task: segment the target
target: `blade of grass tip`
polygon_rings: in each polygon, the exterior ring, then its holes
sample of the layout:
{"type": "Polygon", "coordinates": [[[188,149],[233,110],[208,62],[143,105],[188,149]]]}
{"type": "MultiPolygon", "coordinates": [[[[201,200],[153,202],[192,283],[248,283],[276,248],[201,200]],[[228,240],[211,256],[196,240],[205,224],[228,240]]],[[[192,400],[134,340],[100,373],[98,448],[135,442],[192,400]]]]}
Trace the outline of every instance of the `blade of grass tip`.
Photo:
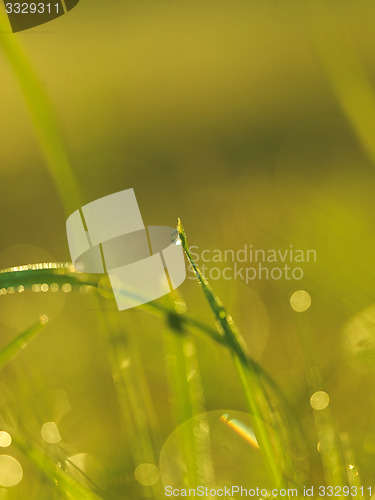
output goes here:
{"type": "Polygon", "coordinates": [[[315,335],[308,317],[308,309],[301,311],[293,310],[293,316],[296,327],[307,366],[307,382],[310,388],[311,394],[310,404],[313,410],[315,424],[319,440],[319,450],[321,455],[325,478],[327,485],[338,486],[343,486],[347,485],[345,474],[345,465],[341,450],[341,446],[339,434],[329,404],[329,397],[324,388],[317,355],[318,351],[315,340],[315,335]],[[318,402],[316,404],[313,398],[317,398],[318,402]],[[323,398],[321,404],[319,398],[323,398]]]}
{"type": "Polygon", "coordinates": [[[33,442],[15,434],[16,433],[12,432],[12,442],[30,461],[39,470],[48,478],[54,482],[59,492],[69,499],[76,500],[99,500],[102,498],[80,483],[65,470],[63,463],[56,463],[51,459],[49,454],[33,442]]]}
{"type": "Polygon", "coordinates": [[[48,322],[48,318],[46,315],[42,315],[37,322],[14,338],[9,344],[0,349],[0,369],[7,363],[19,354],[22,350],[26,348],[29,343],[43,330],[48,322]]]}
{"type": "Polygon", "coordinates": [[[81,198],[75,176],[65,149],[55,114],[52,106],[42,84],[32,68],[18,41],[18,36],[11,32],[8,20],[2,7],[0,10],[0,47],[3,51],[19,83],[31,117],[39,144],[44,155],[49,172],[53,180],[67,215],[81,206],[81,198]]]}
{"type": "MultiPolygon", "coordinates": [[[[201,429],[209,429],[207,422],[205,401],[196,346],[192,336],[178,319],[170,317],[168,323],[169,329],[164,336],[165,340],[168,375],[175,424],[178,426],[196,416],[197,424],[201,429]]],[[[180,439],[180,449],[185,459],[186,469],[186,487],[195,488],[203,484],[209,488],[214,488],[215,481],[210,438],[209,432],[197,434],[190,424],[181,428],[180,439]]],[[[181,300],[176,303],[179,309],[181,306],[181,300]]]]}
{"type": "MultiPolygon", "coordinates": [[[[179,235],[184,250],[199,282],[216,319],[217,324],[222,331],[228,345],[232,348],[234,355],[234,362],[252,418],[255,433],[267,468],[271,479],[277,487],[283,486],[284,482],[283,471],[280,464],[280,457],[275,451],[275,441],[270,434],[270,428],[267,427],[265,422],[269,420],[270,412],[267,406],[267,401],[262,393],[258,375],[254,370],[249,369],[247,348],[234,323],[232,318],[228,315],[223,305],[194,261],[189,249],[185,233],[180,220],[179,219],[178,224],[179,235]]],[[[288,450],[283,450],[284,454],[288,450]]]]}

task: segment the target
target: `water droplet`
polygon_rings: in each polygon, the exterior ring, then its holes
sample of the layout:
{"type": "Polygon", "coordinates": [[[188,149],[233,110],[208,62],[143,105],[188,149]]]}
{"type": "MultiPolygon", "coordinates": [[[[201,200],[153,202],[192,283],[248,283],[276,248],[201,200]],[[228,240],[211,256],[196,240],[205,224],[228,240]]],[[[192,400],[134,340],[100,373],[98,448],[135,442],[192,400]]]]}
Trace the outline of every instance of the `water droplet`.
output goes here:
{"type": "Polygon", "coordinates": [[[33,284],[31,288],[33,292],[40,292],[41,288],[41,285],[39,284],[33,284]]]}
{"type": "Polygon", "coordinates": [[[20,463],[14,458],[10,456],[6,455],[0,455],[0,486],[5,487],[11,487],[16,485],[22,480],[23,476],[23,471],[20,463]]]}
{"type": "Polygon", "coordinates": [[[13,287],[8,287],[7,292],[9,294],[14,294],[15,292],[15,288],[13,287]]]}
{"type": "Polygon", "coordinates": [[[144,486],[151,486],[157,483],[160,477],[160,473],[158,467],[153,464],[149,463],[143,463],[138,465],[135,471],[135,477],[138,482],[139,483],[144,486]]]}
{"type": "Polygon", "coordinates": [[[50,291],[54,293],[58,291],[59,289],[59,287],[57,283],[52,283],[50,286],[50,291]]]}
{"type": "Polygon", "coordinates": [[[5,431],[1,431],[0,434],[0,447],[4,447],[2,448],[8,447],[11,445],[12,441],[12,439],[9,433],[5,431]]]}
{"type": "Polygon", "coordinates": [[[44,292],[48,292],[49,290],[49,285],[47,283],[43,283],[41,286],[41,291],[44,292]]]}
{"type": "Polygon", "coordinates": [[[25,289],[23,285],[19,285],[21,286],[18,286],[17,291],[19,293],[23,293],[25,289]]]}
{"type": "Polygon", "coordinates": [[[64,283],[62,286],[62,291],[65,293],[70,293],[72,290],[72,285],[69,283],[64,283]]]}
{"type": "Polygon", "coordinates": [[[311,304],[311,297],[307,291],[303,290],[299,290],[295,292],[291,296],[290,300],[290,304],[293,310],[297,312],[304,312],[309,309],[309,308],[311,304]]]}
{"type": "Polygon", "coordinates": [[[171,235],[171,240],[173,244],[177,245],[181,245],[181,239],[180,239],[178,230],[177,229],[173,231],[171,235]]]}
{"type": "Polygon", "coordinates": [[[42,325],[44,325],[48,323],[48,316],[46,315],[41,315],[40,317],[40,321],[42,325]]]}
{"type": "Polygon", "coordinates": [[[326,409],[328,407],[330,399],[328,394],[326,392],[322,391],[317,391],[311,396],[310,400],[310,404],[312,408],[318,411],[326,409]]]}
{"type": "Polygon", "coordinates": [[[41,429],[41,434],[44,441],[51,444],[56,444],[60,442],[62,438],[55,422],[48,422],[44,423],[41,429]]]}

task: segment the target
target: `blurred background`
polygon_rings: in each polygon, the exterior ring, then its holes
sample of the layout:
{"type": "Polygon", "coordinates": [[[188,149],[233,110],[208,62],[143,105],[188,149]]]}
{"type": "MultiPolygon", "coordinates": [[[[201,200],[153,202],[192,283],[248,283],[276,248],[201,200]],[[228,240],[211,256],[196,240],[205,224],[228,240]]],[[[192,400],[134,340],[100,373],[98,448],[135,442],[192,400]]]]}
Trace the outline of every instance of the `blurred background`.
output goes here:
{"type": "MultiPolygon", "coordinates": [[[[211,283],[239,327],[252,356],[267,369],[289,398],[309,444],[310,483],[321,484],[324,480],[311,408],[307,364],[299,338],[305,334],[315,339],[314,358],[322,372],[335,422],[340,431],[348,431],[364,486],[373,482],[375,450],[375,411],[374,203],[375,169],[370,147],[375,134],[371,121],[371,94],[375,78],[373,29],[375,5],[367,1],[331,3],[330,13],[314,20],[307,8],[288,2],[240,1],[154,2],[82,1],[70,13],[48,24],[16,35],[51,101],[85,203],[123,189],[134,188],[146,225],[176,225],[180,216],[190,243],[202,249],[238,250],[246,244],[261,249],[316,249],[317,261],[304,264],[303,280],[255,280],[247,284],[240,280],[215,280],[211,283]],[[313,299],[303,327],[296,325],[289,300],[293,292],[304,288],[313,299]],[[363,110],[363,127],[358,127],[357,109],[363,110]],[[357,63],[345,65],[347,53],[357,63]],[[362,77],[353,78],[357,66],[362,77]]],[[[26,293],[0,296],[0,326],[2,346],[45,313],[51,319],[41,335],[0,372],[2,418],[22,427],[33,440],[42,441],[41,428],[47,421],[58,425],[60,451],[85,463],[105,499],[150,498],[139,486],[129,442],[132,432],[117,398],[103,328],[97,317],[99,308],[109,308],[124,327],[125,343],[138,370],[129,375],[129,382],[152,406],[157,437],[156,457],[176,427],[168,379],[168,328],[164,319],[146,314],[141,308],[119,313],[102,298],[99,304],[83,293],[26,293]]],[[[0,269],[37,262],[69,261],[63,206],[47,170],[20,87],[5,56],[0,49],[1,183],[0,238],[0,269]]],[[[195,340],[206,411],[229,410],[246,413],[246,406],[229,354],[210,340],[195,340]]],[[[55,498],[56,492],[40,478],[31,465],[19,457],[25,477],[15,488],[3,489],[4,498],[55,498]]],[[[196,280],[188,280],[177,290],[186,304],[187,314],[213,325],[214,321],[196,280]]],[[[257,486],[262,473],[254,466],[252,484],[257,486]]],[[[50,442],[50,454],[59,453],[50,442]]],[[[237,472],[248,478],[246,468],[237,472]]]]}

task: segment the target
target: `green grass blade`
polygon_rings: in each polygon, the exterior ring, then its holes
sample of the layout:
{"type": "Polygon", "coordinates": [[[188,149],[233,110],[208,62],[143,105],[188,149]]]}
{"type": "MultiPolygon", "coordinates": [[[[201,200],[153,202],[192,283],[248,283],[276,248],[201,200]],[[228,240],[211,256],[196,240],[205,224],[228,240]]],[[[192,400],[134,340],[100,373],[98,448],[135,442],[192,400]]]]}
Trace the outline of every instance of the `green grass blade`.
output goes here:
{"type": "Polygon", "coordinates": [[[81,206],[81,198],[75,176],[69,160],[55,114],[52,106],[42,84],[37,76],[18,42],[18,37],[10,31],[9,23],[2,8],[0,11],[0,48],[4,53],[18,81],[25,99],[40,147],[44,155],[47,167],[55,185],[67,215],[81,206]]]}
{"type": "MultiPolygon", "coordinates": [[[[134,468],[143,463],[150,463],[157,465],[156,453],[158,428],[155,413],[150,396],[141,358],[131,335],[131,327],[127,331],[119,320],[117,313],[106,312],[99,317],[103,322],[103,331],[107,332],[107,342],[109,363],[121,413],[124,424],[134,468]]],[[[157,499],[162,497],[160,483],[150,486],[142,486],[146,497],[157,499]]]]}
{"type": "Polygon", "coordinates": [[[320,0],[307,3],[308,22],[311,26],[312,36],[316,49],[336,97],[342,109],[369,158],[375,164],[375,93],[370,79],[362,65],[360,59],[353,46],[348,40],[345,26],[341,26],[336,10],[338,4],[332,4],[320,0]]]}
{"type": "Polygon", "coordinates": [[[249,369],[247,348],[234,323],[232,318],[228,315],[221,301],[216,295],[198,267],[195,263],[190,252],[184,230],[180,220],[177,227],[182,244],[184,250],[200,284],[208,302],[213,312],[220,331],[222,331],[227,344],[234,354],[234,361],[235,365],[253,421],[254,430],[267,467],[271,478],[276,486],[280,486],[284,483],[283,476],[283,472],[275,448],[275,443],[270,434],[270,428],[265,424],[270,416],[269,409],[261,387],[257,373],[253,370],[249,369]]]}
{"type": "MultiPolygon", "coordinates": [[[[326,481],[327,485],[338,486],[345,486],[347,483],[345,476],[345,466],[341,448],[340,437],[329,404],[326,408],[320,409],[313,409],[314,420],[320,444],[320,452],[326,481]]],[[[302,351],[306,360],[307,370],[307,383],[310,389],[311,395],[318,391],[324,391],[323,379],[320,370],[319,364],[317,360],[317,349],[314,332],[308,318],[308,311],[306,312],[293,312],[296,328],[299,335],[302,351]]]]}
{"type": "Polygon", "coordinates": [[[65,469],[63,463],[57,463],[51,459],[50,455],[39,446],[29,440],[16,435],[12,431],[12,442],[30,461],[39,470],[48,478],[53,481],[60,493],[70,500],[100,500],[101,497],[87,488],[70,475],[65,469]]]}
{"type": "MultiPolygon", "coordinates": [[[[201,426],[207,425],[204,393],[200,373],[199,363],[194,339],[189,331],[185,327],[181,321],[177,321],[175,317],[170,319],[168,323],[170,330],[165,336],[167,363],[174,421],[176,427],[195,416],[201,426]]],[[[198,436],[193,431],[193,427],[188,425],[184,427],[179,435],[181,452],[184,457],[186,467],[185,488],[195,488],[203,484],[212,489],[215,485],[215,477],[212,457],[211,442],[209,433],[198,436]]]]}
{"type": "MultiPolygon", "coordinates": [[[[305,470],[304,460],[301,460],[301,455],[305,455],[305,443],[301,435],[299,424],[292,411],[288,400],[269,374],[256,362],[249,356],[241,350],[241,342],[228,342],[221,327],[217,330],[185,314],[177,313],[174,307],[171,307],[170,301],[162,299],[140,306],[143,311],[153,315],[159,315],[165,318],[170,326],[176,329],[182,328],[205,340],[210,339],[223,346],[233,354],[237,353],[239,358],[243,360],[243,376],[246,380],[247,370],[255,376],[257,391],[269,392],[271,399],[276,401],[282,415],[282,419],[285,424],[284,435],[284,449],[289,449],[297,452],[301,451],[297,461],[295,461],[294,470],[305,470]]],[[[29,289],[36,283],[56,283],[60,287],[66,283],[71,285],[73,292],[79,292],[82,286],[88,287],[95,290],[102,275],[90,275],[76,272],[70,263],[40,263],[0,271],[0,291],[10,287],[15,290],[20,286],[29,289]]],[[[105,324],[103,329],[108,331],[109,325],[105,324]]]]}
{"type": "Polygon", "coordinates": [[[357,465],[357,462],[352,448],[350,443],[350,439],[348,433],[341,433],[341,441],[344,457],[348,483],[351,488],[351,496],[353,500],[363,500],[369,496],[365,493],[366,489],[363,489],[363,496],[362,493],[362,487],[363,487],[357,465]]]}
{"type": "Polygon", "coordinates": [[[48,321],[47,316],[42,315],[36,323],[26,330],[21,333],[8,344],[0,349],[0,368],[1,368],[16,356],[20,352],[27,347],[27,346],[45,327],[48,321]]]}

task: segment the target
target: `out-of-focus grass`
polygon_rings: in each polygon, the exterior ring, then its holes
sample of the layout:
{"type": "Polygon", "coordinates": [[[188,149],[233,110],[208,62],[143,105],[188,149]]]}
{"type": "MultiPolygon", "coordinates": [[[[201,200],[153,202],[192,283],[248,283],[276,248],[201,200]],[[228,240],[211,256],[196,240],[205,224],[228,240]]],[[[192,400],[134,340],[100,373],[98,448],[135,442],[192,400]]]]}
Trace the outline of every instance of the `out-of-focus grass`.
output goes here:
{"type": "MultiPolygon", "coordinates": [[[[202,322],[188,315],[179,313],[162,301],[149,304],[141,308],[141,311],[158,315],[167,320],[166,324],[173,327],[168,330],[167,355],[174,356],[178,359],[178,365],[172,375],[171,388],[172,399],[171,403],[175,410],[175,424],[196,413],[200,390],[197,386],[193,387],[186,379],[186,368],[188,361],[184,354],[184,345],[189,345],[189,341],[182,337],[182,330],[190,331],[204,339],[211,339],[234,355],[237,368],[251,412],[258,418],[254,418],[258,438],[272,477],[276,478],[281,474],[293,469],[293,465],[296,461],[293,452],[295,447],[300,449],[300,433],[296,422],[281,391],[261,366],[249,357],[246,348],[237,333],[232,321],[206,282],[202,280],[204,290],[216,317],[219,323],[218,331],[202,322]],[[288,468],[279,464],[277,460],[280,454],[280,450],[287,455],[288,468]],[[278,411],[275,410],[273,402],[274,398],[278,403],[278,411]]],[[[6,35],[7,28],[3,22],[0,26],[1,31],[0,40],[11,64],[20,82],[41,147],[65,209],[68,212],[80,206],[79,190],[70,166],[67,154],[57,126],[57,120],[49,103],[48,98],[33,70],[10,33],[6,35]]],[[[373,99],[370,84],[360,66],[354,53],[341,48],[348,46],[342,38],[335,38],[338,30],[334,30],[335,37],[331,38],[332,32],[330,28],[331,19],[325,26],[325,31],[320,30],[322,19],[318,15],[314,20],[320,54],[337,95],[338,99],[354,127],[358,136],[366,150],[370,152],[370,156],[374,157],[372,140],[373,132],[373,120],[367,110],[373,109],[373,99]]],[[[147,408],[147,398],[139,395],[138,390],[142,384],[135,383],[135,379],[144,380],[143,367],[139,366],[130,374],[122,374],[119,381],[115,385],[118,392],[124,423],[131,422],[130,433],[134,432],[132,443],[134,465],[140,460],[154,461],[157,453],[159,444],[154,445],[155,437],[155,429],[150,425],[147,408]]],[[[60,287],[66,283],[72,286],[74,291],[79,291],[81,286],[98,287],[98,277],[79,275],[71,270],[68,264],[59,269],[48,269],[13,271],[0,275],[0,287],[13,288],[20,286],[30,286],[36,283],[57,283],[60,287]]],[[[337,206],[329,204],[330,211],[322,218],[319,204],[324,196],[319,188],[319,196],[312,197],[313,202],[318,205],[317,211],[312,213],[316,218],[309,219],[311,212],[304,213],[296,203],[298,210],[292,205],[295,218],[291,220],[298,225],[298,236],[302,231],[301,227],[311,227],[316,230],[316,227],[323,228],[323,236],[317,231],[321,247],[326,248],[330,252],[341,251],[340,245],[335,246],[325,235],[331,236],[331,228],[347,230],[348,217],[357,230],[358,222],[350,211],[350,207],[343,207],[340,211],[340,217],[335,219],[337,206]],[[295,213],[299,214],[298,218],[295,213]]],[[[327,430],[330,438],[334,430],[334,439],[327,439],[328,447],[326,456],[333,453],[335,459],[332,467],[329,456],[325,463],[327,481],[331,480],[339,484],[344,484],[346,480],[351,484],[358,484],[358,476],[351,472],[353,469],[344,470],[353,464],[354,458],[352,452],[346,444],[342,445],[344,449],[345,466],[342,460],[340,446],[337,440],[338,433],[333,427],[332,417],[330,414],[327,430]]],[[[239,201],[235,212],[236,220],[242,229],[249,220],[254,218],[254,214],[262,212],[265,221],[270,222],[271,218],[276,218],[275,226],[279,222],[274,212],[266,204],[263,199],[266,192],[265,187],[261,183],[262,179],[252,176],[250,180],[245,177],[245,188],[249,189],[247,182],[256,188],[258,180],[262,188],[258,204],[251,205],[247,191],[242,199],[249,203],[245,206],[241,206],[241,197],[239,192],[242,188],[241,177],[237,180],[229,201],[235,203],[238,194],[239,201]]],[[[129,329],[112,325],[106,338],[111,344],[112,352],[109,357],[109,363],[112,375],[116,377],[121,373],[121,363],[128,354],[126,343],[130,335],[135,336],[139,334],[138,330],[129,324],[129,329]]],[[[66,495],[70,493],[77,498],[84,498],[85,493],[81,488],[59,476],[55,477],[55,462],[49,461],[47,467],[39,454],[37,460],[32,453],[29,457],[33,463],[43,470],[51,471],[51,477],[63,485],[61,492],[66,495]]],[[[273,132],[278,118],[269,94],[265,94],[268,102],[263,106],[265,114],[261,114],[250,105],[244,110],[249,114],[253,112],[252,119],[261,121],[262,127],[267,128],[267,118],[271,123],[268,129],[276,136],[285,134],[285,130],[273,132]]],[[[236,149],[237,137],[229,147],[234,149],[234,170],[241,167],[241,162],[254,164],[263,155],[267,158],[264,163],[268,169],[268,159],[275,147],[275,142],[270,146],[266,145],[264,151],[260,148],[255,150],[248,158],[244,152],[236,149]]],[[[273,87],[280,88],[274,82],[274,66],[270,65],[262,74],[263,57],[267,55],[267,50],[254,44],[254,51],[259,51],[260,66],[255,72],[262,82],[268,82],[272,79],[273,87]]],[[[221,171],[223,187],[222,192],[217,184],[218,192],[213,194],[206,204],[204,209],[216,211],[215,207],[222,203],[222,194],[226,192],[228,187],[224,173],[226,166],[221,171]]],[[[203,176],[199,185],[204,186],[205,181],[210,186],[217,173],[216,150],[212,162],[215,175],[207,169],[207,178],[203,170],[198,174],[203,176]]],[[[337,276],[341,277],[341,270],[333,269],[327,261],[323,261],[323,271],[325,264],[330,273],[323,274],[325,287],[328,280],[337,281],[337,276]]],[[[350,276],[366,284],[366,277],[358,277],[357,267],[353,266],[348,271],[350,276]]],[[[186,179],[185,168],[182,175],[184,185],[190,183],[196,188],[198,184],[196,178],[186,179]]],[[[233,219],[225,227],[229,235],[228,240],[236,233],[233,227],[233,219]]],[[[283,117],[296,111],[289,103],[286,107],[286,113],[280,113],[283,117]]],[[[341,300],[353,301],[357,300],[356,293],[352,290],[348,297],[341,300]]],[[[33,446],[25,441],[24,451],[26,455],[33,450],[33,446]]],[[[298,183],[293,178],[288,187],[300,191],[298,183]]],[[[282,69],[289,61],[276,57],[270,60],[276,65],[279,58],[282,62],[282,69]]],[[[11,350],[12,356],[16,354],[20,346],[15,342],[11,350]]],[[[308,440],[307,435],[312,439],[313,432],[304,429],[304,439],[308,440]]],[[[204,214],[198,214],[203,216],[201,221],[196,216],[196,225],[204,224],[204,214]]],[[[137,110],[137,116],[143,128],[143,115],[137,110]]],[[[233,95],[237,93],[237,83],[243,79],[238,79],[233,86],[233,95]]],[[[246,141],[250,141],[250,134],[247,128],[244,136],[246,141]]],[[[200,198],[207,196],[207,189],[197,194],[200,198]]],[[[333,284],[334,292],[341,292],[340,285],[333,284]]],[[[314,364],[307,360],[306,364],[310,370],[314,370],[314,364]]],[[[221,42],[227,51],[227,38],[223,37],[221,42]]],[[[271,38],[274,34],[273,29],[265,34],[271,38]]],[[[278,31],[275,37],[278,40],[283,38],[278,31]]],[[[350,262],[350,254],[346,253],[346,262],[350,262]]],[[[243,49],[247,56],[248,47],[244,44],[243,49]]],[[[126,484],[120,492],[127,493],[126,484]]],[[[149,77],[147,72],[146,82],[149,89],[149,77]]],[[[261,22],[259,26],[259,34],[263,30],[261,22]]],[[[193,449],[190,460],[195,460],[193,449]]],[[[368,301],[367,289],[363,293],[368,301]]],[[[251,54],[248,59],[255,59],[255,55],[251,54]]],[[[325,413],[319,413],[318,417],[323,418],[325,413]]],[[[295,19],[291,19],[290,24],[296,24],[295,19]]],[[[318,432],[323,426],[318,422],[318,432]]],[[[325,453],[323,449],[322,457],[325,462],[325,453]]],[[[242,91],[250,93],[245,86],[242,91]]],[[[362,233],[358,230],[356,235],[360,237],[362,233]]],[[[185,72],[180,69],[180,71],[185,79],[185,72]]],[[[198,87],[202,82],[197,77],[198,87]]],[[[216,225],[211,231],[217,232],[216,225]]],[[[230,82],[225,82],[231,90],[230,82]]],[[[242,113],[243,108],[242,103],[239,107],[242,113]]],[[[304,463],[309,461],[304,455],[304,463]]],[[[134,360],[134,350],[131,355],[133,357],[130,361],[134,360]]],[[[367,227],[365,218],[363,228],[367,227]]],[[[231,62],[233,59],[232,54],[229,54],[231,62]]],[[[337,175],[335,184],[340,180],[337,175]]],[[[201,96],[203,102],[207,96],[201,96]]],[[[132,477],[128,479],[129,483],[133,481],[132,477]]],[[[342,197],[347,202],[347,195],[342,197]]],[[[262,15],[263,22],[265,17],[263,11],[262,15]]],[[[231,71],[227,71],[227,75],[231,75],[231,71]]],[[[284,97],[281,90],[279,96],[284,97]]],[[[310,454],[316,453],[315,448],[310,454]]],[[[137,58],[137,53],[131,56],[137,58]]],[[[312,108],[315,102],[312,98],[312,108]]],[[[316,172],[314,170],[313,175],[315,179],[316,172]]],[[[281,224],[281,230],[286,229],[281,224]]],[[[212,232],[207,236],[212,238],[212,232]]],[[[222,137],[218,143],[222,144],[222,137]]],[[[226,21],[223,24],[226,30],[226,21]]],[[[164,80],[162,86],[165,93],[164,86],[164,80]]],[[[217,68],[222,67],[217,63],[217,68]]],[[[192,163],[196,163],[193,157],[192,163]]],[[[166,134],[169,142],[170,137],[166,134]]],[[[334,237],[338,236],[335,231],[334,237]]],[[[286,347],[289,342],[285,341],[286,347]]],[[[164,169],[164,158],[162,162],[164,169]]],[[[216,116],[215,121],[219,122],[216,116]]],[[[276,202],[275,207],[279,208],[276,202]]],[[[265,43],[270,43],[268,39],[265,43]]],[[[91,168],[90,163],[87,168],[91,168]]],[[[299,108],[300,104],[295,107],[299,108]]]]}
{"type": "Polygon", "coordinates": [[[45,450],[28,439],[24,436],[18,436],[13,431],[12,438],[14,443],[17,447],[46,477],[54,482],[58,491],[67,499],[76,500],[99,500],[101,497],[97,495],[92,491],[76,480],[72,476],[66,469],[66,462],[56,462],[52,456],[45,450]]]}
{"type": "Polygon", "coordinates": [[[79,207],[81,199],[78,186],[60,131],[59,126],[47,95],[32,66],[25,55],[14,34],[10,32],[4,11],[0,8],[0,46],[4,53],[16,76],[23,93],[41,150],[44,154],[47,166],[67,215],[79,207]]]}
{"type": "Polygon", "coordinates": [[[20,350],[25,349],[32,340],[35,337],[42,331],[48,322],[48,318],[46,316],[42,316],[36,323],[26,330],[20,334],[8,344],[4,347],[0,347],[0,369],[9,361],[18,354],[20,350]]]}

